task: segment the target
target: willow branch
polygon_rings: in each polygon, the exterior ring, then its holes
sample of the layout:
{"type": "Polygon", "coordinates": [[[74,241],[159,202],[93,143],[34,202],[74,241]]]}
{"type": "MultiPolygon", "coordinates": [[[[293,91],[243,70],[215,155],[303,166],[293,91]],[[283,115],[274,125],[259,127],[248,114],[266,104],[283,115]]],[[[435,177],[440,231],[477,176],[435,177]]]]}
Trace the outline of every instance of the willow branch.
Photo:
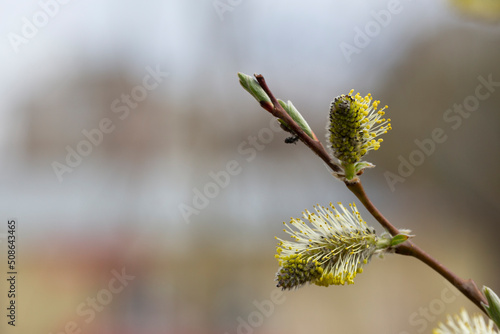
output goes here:
{"type": "MultiPolygon", "coordinates": [[[[486,313],[481,303],[487,304],[485,297],[478,288],[474,281],[470,279],[466,280],[462,279],[448,269],[412,242],[409,240],[395,247],[396,253],[403,255],[412,256],[420,260],[445,278],[484,312],[486,313]]],[[[342,168],[337,164],[333,160],[324,147],[314,134],[312,138],[304,132],[300,126],[292,119],[279,103],[267,85],[266,81],[262,75],[255,75],[259,84],[270,98],[271,103],[262,102],[261,107],[268,111],[274,116],[284,121],[287,125],[301,140],[307,146],[315,153],[335,172],[342,172],[342,168]]],[[[361,202],[370,213],[390,234],[394,236],[400,233],[398,229],[391,224],[373,204],[366,194],[359,178],[356,178],[350,181],[344,181],[347,187],[361,202]]]]}

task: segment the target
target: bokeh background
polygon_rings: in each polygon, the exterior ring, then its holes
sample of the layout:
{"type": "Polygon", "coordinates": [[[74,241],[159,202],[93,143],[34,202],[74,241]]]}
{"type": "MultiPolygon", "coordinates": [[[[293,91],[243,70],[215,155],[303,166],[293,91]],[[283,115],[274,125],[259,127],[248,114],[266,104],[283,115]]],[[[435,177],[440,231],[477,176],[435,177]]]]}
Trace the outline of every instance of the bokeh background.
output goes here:
{"type": "MultiPolygon", "coordinates": [[[[444,280],[417,260],[396,255],[373,260],[352,286],[326,288],[311,286],[282,294],[277,304],[269,305],[275,289],[275,236],[282,236],[282,222],[317,203],[354,202],[354,196],[329,174],[323,163],[301,144],[285,145],[287,134],[269,131],[272,118],[238,84],[236,72],[262,73],[279,99],[291,100],[322,139],[331,99],[353,88],[387,103],[394,130],[384,137],[382,148],[366,157],[378,167],[363,174],[364,185],[375,204],[397,227],[413,229],[415,242],[460,275],[500,291],[499,219],[500,86],[493,87],[490,95],[454,129],[446,111],[474,94],[482,76],[500,82],[500,34],[498,1],[398,1],[211,1],[41,1],[0,1],[0,167],[1,333],[189,333],[427,333],[449,313],[455,313],[463,306],[474,314],[480,310],[445,284],[444,280]],[[18,314],[16,328],[7,325],[6,232],[9,217],[18,220],[18,314]],[[81,162],[59,180],[54,170],[53,162],[65,163],[67,153],[86,139],[82,131],[96,129],[104,118],[110,119],[113,127],[81,162]],[[401,161],[418,149],[414,141],[430,138],[434,128],[442,128],[446,137],[410,174],[391,188],[386,179],[387,172],[397,173],[401,161]],[[168,72],[168,76],[127,114],[113,112],[112,103],[141,84],[149,68],[168,72]],[[213,180],[210,173],[220,173],[234,159],[242,169],[195,213],[186,216],[181,213],[213,180]],[[110,295],[106,289],[117,271],[133,277],[121,291],[110,295]],[[254,157],[242,152],[256,135],[259,148],[254,157]],[[97,300],[93,317],[80,313],[97,300]],[[395,11],[381,24],[375,20],[390,9],[395,11]],[[355,36],[372,28],[364,44],[355,36]],[[347,57],[342,50],[348,44],[358,49],[347,57]],[[36,21],[40,26],[33,31],[25,26],[36,21]],[[259,311],[258,305],[267,304],[267,311],[259,311]],[[270,134],[263,143],[258,134],[270,134]]],[[[381,229],[359,204],[363,217],[381,233],[381,229]]]]}

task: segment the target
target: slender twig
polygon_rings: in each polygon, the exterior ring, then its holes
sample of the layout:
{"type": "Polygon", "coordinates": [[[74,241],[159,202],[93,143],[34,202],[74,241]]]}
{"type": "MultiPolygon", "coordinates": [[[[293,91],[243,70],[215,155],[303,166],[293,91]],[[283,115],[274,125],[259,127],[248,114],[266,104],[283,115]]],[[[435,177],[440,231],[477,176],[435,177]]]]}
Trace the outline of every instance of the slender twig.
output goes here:
{"type": "Polygon", "coordinates": [[[483,294],[472,279],[465,280],[459,277],[411,241],[408,241],[396,247],[396,253],[403,255],[412,256],[422,261],[441,275],[453,285],[486,314],[488,315],[482,304],[488,305],[488,302],[483,294]]]}
{"type": "Polygon", "coordinates": [[[356,196],[370,213],[389,233],[394,236],[400,233],[398,229],[393,226],[380,212],[373,204],[368,197],[365,192],[360,180],[359,179],[354,182],[345,182],[348,189],[356,195],[356,196]]]}
{"type": "MultiPolygon", "coordinates": [[[[455,274],[419,247],[414,243],[409,240],[399,245],[395,249],[397,254],[412,256],[422,261],[441,275],[452,284],[484,312],[486,313],[481,303],[488,304],[484,296],[480,291],[474,281],[470,279],[466,280],[462,279],[455,274]]],[[[373,204],[365,193],[360,180],[353,183],[346,183],[348,189],[352,191],[374,218],[388,231],[393,235],[399,234],[399,230],[392,225],[380,212],[373,204]]]]}
{"type": "MultiPolygon", "coordinates": [[[[478,288],[474,281],[470,279],[466,280],[462,279],[448,269],[412,242],[409,240],[395,247],[395,252],[402,255],[412,256],[418,259],[430,267],[445,278],[484,312],[486,313],[481,303],[487,304],[485,297],[478,288]]],[[[283,120],[294,133],[336,173],[342,172],[341,167],[333,160],[324,147],[314,134],[314,138],[309,137],[281,106],[267,85],[263,75],[255,75],[257,80],[271,100],[272,104],[266,103],[261,103],[262,107],[274,116],[283,120]]],[[[350,181],[345,181],[346,186],[356,196],[375,219],[393,236],[400,233],[380,212],[369,199],[363,188],[359,178],[355,178],[350,181]]]]}
{"type": "Polygon", "coordinates": [[[305,133],[302,129],[288,114],[279,103],[270,90],[263,76],[259,74],[255,76],[260,85],[264,90],[271,100],[273,106],[272,107],[267,103],[261,103],[262,107],[274,116],[283,120],[289,127],[301,140],[307,146],[323,160],[333,171],[338,173],[342,171],[342,170],[332,159],[319,140],[318,141],[314,134],[315,139],[312,138],[305,133]]]}

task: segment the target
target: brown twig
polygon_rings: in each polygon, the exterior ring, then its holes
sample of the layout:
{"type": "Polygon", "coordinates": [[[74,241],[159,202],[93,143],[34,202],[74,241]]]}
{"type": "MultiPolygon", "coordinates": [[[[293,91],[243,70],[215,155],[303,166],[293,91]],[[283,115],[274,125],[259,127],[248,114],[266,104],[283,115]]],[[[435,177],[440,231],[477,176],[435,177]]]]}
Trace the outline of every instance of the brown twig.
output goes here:
{"type": "Polygon", "coordinates": [[[403,255],[413,256],[426,264],[445,278],[486,314],[487,314],[482,304],[488,305],[488,302],[483,294],[472,279],[465,280],[459,277],[411,241],[408,241],[396,247],[396,253],[403,255]]]}
{"type": "MultiPolygon", "coordinates": [[[[451,283],[484,312],[486,312],[481,303],[488,304],[484,296],[478,288],[474,281],[470,279],[466,280],[462,279],[455,274],[415,244],[409,240],[395,247],[396,254],[412,256],[422,261],[441,275],[451,283]]],[[[346,182],[346,186],[351,190],[375,219],[389,232],[394,236],[395,235],[399,234],[399,230],[392,225],[380,212],[373,204],[365,193],[360,180],[355,181],[357,182],[350,183],[346,182]]]]}
{"type": "Polygon", "coordinates": [[[304,132],[300,126],[292,119],[279,103],[270,90],[263,76],[259,74],[255,76],[260,85],[271,99],[272,105],[271,107],[268,103],[261,103],[262,107],[276,117],[284,121],[289,127],[302,141],[307,146],[315,153],[336,173],[342,172],[342,170],[332,159],[319,140],[312,138],[304,132]]]}
{"type": "Polygon", "coordinates": [[[354,182],[345,182],[347,187],[362,203],[365,207],[376,220],[393,236],[394,236],[400,233],[398,229],[393,226],[380,212],[373,204],[368,197],[365,192],[360,180],[358,179],[354,182]]]}

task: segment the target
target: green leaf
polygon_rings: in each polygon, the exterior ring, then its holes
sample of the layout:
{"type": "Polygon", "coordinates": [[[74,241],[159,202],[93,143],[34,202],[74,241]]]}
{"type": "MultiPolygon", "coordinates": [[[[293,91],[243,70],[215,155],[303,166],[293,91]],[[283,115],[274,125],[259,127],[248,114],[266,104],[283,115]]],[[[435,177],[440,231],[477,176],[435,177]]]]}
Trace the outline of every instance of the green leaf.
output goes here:
{"type": "Polygon", "coordinates": [[[401,234],[399,234],[395,236],[391,239],[391,246],[395,246],[400,244],[408,240],[409,236],[407,235],[401,234]]]}
{"type": "Polygon", "coordinates": [[[494,321],[498,328],[500,328],[500,300],[493,290],[485,286],[483,286],[483,292],[485,295],[488,301],[488,305],[482,303],[483,306],[487,312],[490,318],[494,321]]]}
{"type": "Polygon", "coordinates": [[[262,103],[266,102],[272,104],[270,99],[258,82],[254,77],[238,72],[239,81],[242,87],[246,90],[260,103],[262,103]]]}
{"type": "Polygon", "coordinates": [[[373,168],[376,166],[373,164],[365,161],[361,161],[356,163],[355,164],[355,174],[358,174],[360,171],[365,169],[366,168],[373,168]]]}
{"type": "Polygon", "coordinates": [[[288,114],[301,128],[308,136],[315,140],[316,140],[310,127],[306,121],[300,113],[295,107],[292,103],[293,102],[289,101],[286,103],[283,101],[278,99],[278,101],[283,108],[288,114]]]}

